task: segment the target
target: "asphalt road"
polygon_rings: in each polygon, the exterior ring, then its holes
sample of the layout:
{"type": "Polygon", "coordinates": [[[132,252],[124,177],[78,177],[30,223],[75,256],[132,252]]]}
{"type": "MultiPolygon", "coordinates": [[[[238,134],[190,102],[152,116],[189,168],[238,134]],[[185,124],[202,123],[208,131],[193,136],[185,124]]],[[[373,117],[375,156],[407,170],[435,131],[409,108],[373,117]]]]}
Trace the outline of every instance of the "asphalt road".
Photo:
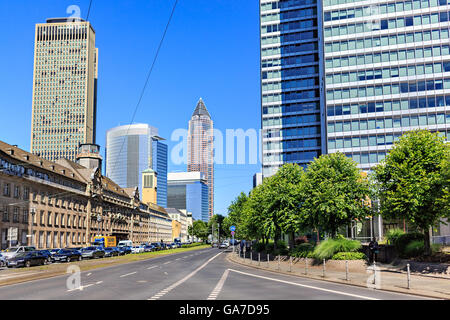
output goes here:
{"type": "Polygon", "coordinates": [[[324,300],[341,300],[346,299],[371,300],[424,299],[416,296],[381,291],[285,275],[255,269],[230,262],[226,258],[226,253],[216,248],[199,250],[168,255],[146,260],[62,276],[12,285],[0,287],[0,299],[7,300],[94,300],[98,299],[117,300],[324,300]]]}

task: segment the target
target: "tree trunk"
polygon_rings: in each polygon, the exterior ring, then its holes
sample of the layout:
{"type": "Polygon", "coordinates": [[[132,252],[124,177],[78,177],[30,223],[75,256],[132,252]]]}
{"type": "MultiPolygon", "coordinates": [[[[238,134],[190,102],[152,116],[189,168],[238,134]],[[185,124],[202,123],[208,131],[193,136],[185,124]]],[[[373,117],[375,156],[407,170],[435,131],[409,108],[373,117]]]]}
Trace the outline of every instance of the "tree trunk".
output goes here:
{"type": "Polygon", "coordinates": [[[295,247],[295,234],[296,233],[292,232],[290,234],[289,242],[289,246],[291,250],[295,247]]]}
{"type": "Polygon", "coordinates": [[[431,251],[430,236],[430,232],[429,228],[424,228],[424,237],[425,251],[425,255],[427,256],[431,255],[431,251]]]}

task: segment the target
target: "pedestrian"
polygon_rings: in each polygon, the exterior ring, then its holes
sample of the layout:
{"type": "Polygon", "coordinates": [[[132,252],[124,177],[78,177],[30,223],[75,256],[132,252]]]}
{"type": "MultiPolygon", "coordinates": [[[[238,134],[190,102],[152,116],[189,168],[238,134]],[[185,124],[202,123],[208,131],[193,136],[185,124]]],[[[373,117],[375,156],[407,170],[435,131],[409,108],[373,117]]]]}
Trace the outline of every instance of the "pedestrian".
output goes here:
{"type": "Polygon", "coordinates": [[[376,261],[377,254],[379,253],[379,245],[375,238],[373,238],[369,244],[370,256],[371,261],[372,263],[376,261]]]}

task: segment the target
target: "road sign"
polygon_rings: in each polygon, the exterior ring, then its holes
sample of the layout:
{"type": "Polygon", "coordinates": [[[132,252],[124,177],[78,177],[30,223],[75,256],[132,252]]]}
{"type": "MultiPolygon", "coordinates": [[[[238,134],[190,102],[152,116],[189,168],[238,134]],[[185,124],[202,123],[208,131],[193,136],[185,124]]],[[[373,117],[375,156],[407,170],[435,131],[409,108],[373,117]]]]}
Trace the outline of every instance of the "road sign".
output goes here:
{"type": "Polygon", "coordinates": [[[231,235],[234,236],[235,232],[233,231],[231,231],[231,235]]]}
{"type": "Polygon", "coordinates": [[[230,229],[230,231],[235,232],[236,231],[236,227],[235,226],[231,226],[230,229]]]}

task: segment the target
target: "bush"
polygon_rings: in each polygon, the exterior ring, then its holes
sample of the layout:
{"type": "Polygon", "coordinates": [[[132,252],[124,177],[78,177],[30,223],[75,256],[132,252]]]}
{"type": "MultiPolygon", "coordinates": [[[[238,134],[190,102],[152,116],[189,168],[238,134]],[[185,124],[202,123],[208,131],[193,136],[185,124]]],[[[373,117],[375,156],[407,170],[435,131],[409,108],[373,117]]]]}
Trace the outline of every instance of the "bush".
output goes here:
{"type": "Polygon", "coordinates": [[[287,255],[288,253],[287,245],[284,241],[280,240],[278,240],[277,243],[277,248],[275,251],[274,247],[274,243],[268,243],[265,248],[265,251],[268,253],[275,255],[287,255]]]}
{"type": "Polygon", "coordinates": [[[400,237],[404,235],[405,233],[403,230],[399,229],[392,229],[388,231],[386,235],[387,243],[391,245],[394,245],[400,237]]]}
{"type": "Polygon", "coordinates": [[[201,242],[197,242],[197,243],[186,244],[181,246],[181,248],[188,248],[200,246],[205,244],[201,242]]]}
{"type": "Polygon", "coordinates": [[[309,243],[302,243],[293,248],[289,253],[290,256],[300,258],[304,258],[308,257],[308,254],[312,253],[314,250],[314,245],[313,245],[309,243]]]}
{"type": "Polygon", "coordinates": [[[308,243],[309,241],[307,237],[305,236],[300,236],[296,238],[295,239],[295,245],[303,244],[304,243],[308,243]]]}
{"type": "Polygon", "coordinates": [[[421,255],[425,252],[425,248],[424,241],[418,240],[414,240],[407,244],[405,248],[403,253],[405,257],[411,258],[412,257],[416,257],[421,255]]]}
{"type": "Polygon", "coordinates": [[[314,252],[314,256],[318,259],[322,260],[323,259],[329,259],[333,257],[333,255],[339,252],[355,252],[361,248],[361,242],[354,240],[349,240],[342,237],[335,239],[330,239],[322,242],[315,248],[314,252]]]}
{"type": "MultiPolygon", "coordinates": [[[[409,254],[414,251],[410,251],[408,254],[406,251],[407,246],[412,242],[418,241],[424,243],[424,235],[420,233],[415,232],[411,233],[408,233],[401,235],[396,239],[394,243],[393,243],[400,257],[405,258],[411,257],[409,255],[409,254]]],[[[419,244],[415,244],[416,248],[419,244]]],[[[412,247],[409,249],[412,250],[412,247]]]]}
{"type": "Polygon", "coordinates": [[[365,254],[360,252],[338,252],[332,256],[332,260],[366,260],[367,258],[365,254]]]}
{"type": "Polygon", "coordinates": [[[266,246],[263,242],[257,242],[259,243],[255,243],[253,246],[254,251],[259,252],[263,252],[265,250],[266,246]]]}

